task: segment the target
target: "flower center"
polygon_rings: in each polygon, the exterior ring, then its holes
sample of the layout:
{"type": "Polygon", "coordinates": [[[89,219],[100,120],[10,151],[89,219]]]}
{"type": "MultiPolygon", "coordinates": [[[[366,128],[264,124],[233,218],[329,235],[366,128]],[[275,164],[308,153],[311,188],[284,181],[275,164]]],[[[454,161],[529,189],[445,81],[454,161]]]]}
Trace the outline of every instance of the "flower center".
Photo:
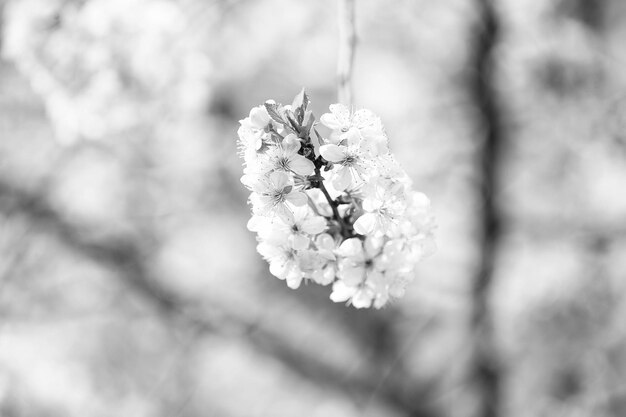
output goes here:
{"type": "Polygon", "coordinates": [[[354,155],[346,155],[346,156],[343,162],[343,165],[349,167],[357,163],[358,159],[358,157],[354,155]]]}
{"type": "Polygon", "coordinates": [[[285,202],[285,194],[284,190],[276,190],[271,196],[272,200],[275,205],[285,202]]]}
{"type": "Polygon", "coordinates": [[[276,163],[277,168],[285,171],[289,171],[290,169],[290,163],[289,159],[282,157],[278,159],[276,163]]]}

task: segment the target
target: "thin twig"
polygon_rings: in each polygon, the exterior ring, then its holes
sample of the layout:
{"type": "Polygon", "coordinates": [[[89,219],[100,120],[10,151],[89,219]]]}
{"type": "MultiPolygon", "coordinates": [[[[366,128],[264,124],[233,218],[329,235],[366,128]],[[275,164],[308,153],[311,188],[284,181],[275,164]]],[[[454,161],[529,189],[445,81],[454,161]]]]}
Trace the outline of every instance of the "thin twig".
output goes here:
{"type": "Polygon", "coordinates": [[[333,218],[338,222],[341,229],[341,235],[345,238],[349,238],[354,236],[352,226],[348,225],[345,221],[341,216],[338,210],[338,205],[337,201],[333,200],[323,183],[323,178],[321,175],[319,167],[315,167],[315,176],[322,179],[317,181],[317,187],[321,190],[333,212],[333,218]]]}
{"type": "Polygon", "coordinates": [[[357,43],[355,17],[355,0],[338,0],[339,46],[338,66],[337,70],[338,84],[338,101],[352,108],[353,101],[352,80],[353,66],[356,44],[357,43]]]}

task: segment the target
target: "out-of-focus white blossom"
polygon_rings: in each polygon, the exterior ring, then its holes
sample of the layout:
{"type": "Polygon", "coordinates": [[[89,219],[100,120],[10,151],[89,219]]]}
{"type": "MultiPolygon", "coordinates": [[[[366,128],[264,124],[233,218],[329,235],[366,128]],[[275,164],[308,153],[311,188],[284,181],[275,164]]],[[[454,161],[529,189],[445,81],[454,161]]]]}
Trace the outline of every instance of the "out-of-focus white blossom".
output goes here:
{"type": "Polygon", "coordinates": [[[308,109],[309,99],[303,90],[291,105],[283,106],[273,101],[252,109],[248,117],[240,121],[239,143],[244,164],[244,174],[241,181],[252,192],[249,199],[253,214],[247,228],[257,233],[259,253],[270,263],[270,273],[286,281],[290,288],[298,288],[305,279],[321,285],[332,284],[331,301],[351,303],[355,308],[382,307],[391,299],[403,296],[407,284],[413,279],[416,264],[434,251],[434,220],[430,210],[430,202],[424,194],[412,190],[410,179],[389,152],[386,135],[380,119],[369,110],[350,111],[345,105],[333,104],[320,120],[331,132],[326,138],[320,135],[313,115],[308,109]]]}

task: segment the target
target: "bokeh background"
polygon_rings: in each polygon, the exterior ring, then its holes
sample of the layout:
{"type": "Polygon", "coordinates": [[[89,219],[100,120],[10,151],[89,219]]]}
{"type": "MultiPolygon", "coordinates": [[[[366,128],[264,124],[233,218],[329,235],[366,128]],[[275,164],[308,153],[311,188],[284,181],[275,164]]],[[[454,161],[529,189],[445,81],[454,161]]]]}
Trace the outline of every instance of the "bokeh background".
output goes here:
{"type": "Polygon", "coordinates": [[[626,3],[621,0],[356,0],[358,42],[353,81],[356,105],[377,112],[385,123],[393,152],[420,189],[431,197],[438,222],[438,253],[422,265],[405,297],[380,311],[360,311],[329,301],[329,288],[307,285],[294,292],[269,274],[245,225],[249,215],[236,148],[237,121],[268,98],[287,103],[305,86],[318,117],[336,100],[337,10],[336,1],[240,0],[0,0],[0,417],[177,416],[200,417],[300,416],[545,417],[626,416],[626,3]]]}

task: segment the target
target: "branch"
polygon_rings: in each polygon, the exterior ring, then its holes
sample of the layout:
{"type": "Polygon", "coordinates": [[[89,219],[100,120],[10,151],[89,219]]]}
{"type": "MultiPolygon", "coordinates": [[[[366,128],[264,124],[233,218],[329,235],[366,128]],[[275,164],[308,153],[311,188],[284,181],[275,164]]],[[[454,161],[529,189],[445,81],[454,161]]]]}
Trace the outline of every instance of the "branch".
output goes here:
{"type": "Polygon", "coordinates": [[[566,239],[570,240],[589,241],[606,240],[610,241],[626,238],[626,218],[605,219],[605,218],[588,217],[557,219],[547,216],[533,216],[525,213],[523,217],[519,216],[507,218],[507,224],[517,231],[521,231],[524,235],[536,240],[566,239]]]}
{"type": "Polygon", "coordinates": [[[353,66],[356,44],[357,43],[355,17],[355,0],[338,0],[339,42],[339,51],[337,72],[338,82],[338,101],[352,108],[353,101],[352,80],[353,66]]]}
{"type": "Polygon", "coordinates": [[[470,82],[470,92],[478,110],[478,123],[483,130],[483,142],[479,157],[479,200],[482,205],[482,214],[479,225],[480,253],[479,265],[474,277],[472,287],[473,307],[471,322],[475,343],[470,372],[473,382],[480,391],[479,411],[477,415],[485,417],[498,417],[501,397],[501,371],[495,345],[492,314],[489,304],[494,277],[494,266],[501,235],[501,216],[496,203],[498,170],[501,162],[501,145],[505,138],[505,133],[501,126],[501,118],[495,84],[494,52],[499,38],[500,28],[491,0],[477,0],[478,17],[472,62],[473,70],[470,82]]]}
{"type": "Polygon", "coordinates": [[[52,207],[45,197],[40,194],[22,189],[0,178],[0,213],[8,216],[17,215],[25,217],[31,225],[42,229],[68,248],[100,265],[113,270],[122,281],[167,318],[190,325],[201,333],[215,333],[227,336],[242,336],[258,350],[279,360],[306,379],[318,382],[320,386],[341,392],[348,398],[363,400],[376,390],[381,403],[415,417],[430,417],[435,416],[419,398],[425,398],[428,393],[424,389],[412,388],[413,382],[400,379],[389,381],[381,390],[377,385],[377,376],[374,371],[351,375],[313,355],[308,354],[287,338],[280,331],[267,328],[221,306],[210,314],[206,307],[209,303],[186,299],[160,284],[149,267],[150,263],[148,254],[134,238],[95,238],[96,232],[71,223],[52,207]]]}

